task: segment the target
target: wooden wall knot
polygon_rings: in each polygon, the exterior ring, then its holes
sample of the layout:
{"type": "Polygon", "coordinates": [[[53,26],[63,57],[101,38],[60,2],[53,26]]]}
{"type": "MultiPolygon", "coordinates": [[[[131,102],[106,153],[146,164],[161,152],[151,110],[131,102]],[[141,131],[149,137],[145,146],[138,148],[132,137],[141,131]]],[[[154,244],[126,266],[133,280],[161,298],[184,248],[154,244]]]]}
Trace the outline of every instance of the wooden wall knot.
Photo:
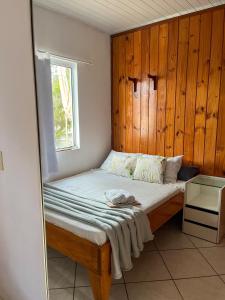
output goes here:
{"type": "Polygon", "coordinates": [[[196,114],[201,114],[205,112],[205,108],[202,106],[200,106],[196,108],[196,114]]]}
{"type": "Polygon", "coordinates": [[[216,151],[218,153],[220,153],[224,151],[224,147],[222,146],[217,146],[216,151]]]}
{"type": "Polygon", "coordinates": [[[178,130],[176,133],[177,138],[179,136],[184,135],[184,131],[182,130],[178,130]]]}
{"type": "Polygon", "coordinates": [[[206,129],[206,128],[202,126],[199,126],[195,127],[195,132],[201,131],[205,133],[206,129]]]}
{"type": "Polygon", "coordinates": [[[122,74],[119,78],[119,83],[120,83],[124,80],[125,76],[123,75],[122,74]]]}
{"type": "Polygon", "coordinates": [[[163,127],[162,128],[157,130],[158,133],[165,133],[168,127],[167,126],[167,125],[163,127]]]}
{"type": "Polygon", "coordinates": [[[206,119],[210,119],[213,118],[217,119],[218,117],[218,112],[208,112],[206,115],[206,119]]]}
{"type": "Polygon", "coordinates": [[[171,68],[167,70],[172,73],[173,72],[177,69],[174,68],[171,68]]]}

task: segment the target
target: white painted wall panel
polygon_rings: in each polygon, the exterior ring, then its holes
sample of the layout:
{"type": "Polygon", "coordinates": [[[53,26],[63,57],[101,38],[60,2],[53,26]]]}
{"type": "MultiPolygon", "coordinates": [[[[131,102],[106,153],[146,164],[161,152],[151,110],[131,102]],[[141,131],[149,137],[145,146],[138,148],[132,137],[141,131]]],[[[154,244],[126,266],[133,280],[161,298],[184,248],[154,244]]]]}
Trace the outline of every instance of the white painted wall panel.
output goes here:
{"type": "Polygon", "coordinates": [[[0,35],[1,39],[0,60],[0,149],[3,153],[4,165],[4,171],[0,171],[0,298],[7,300],[47,300],[45,277],[45,255],[43,241],[43,226],[38,148],[34,83],[33,60],[31,42],[30,9],[28,0],[2,0],[0,14],[0,35]]]}
{"type": "Polygon", "coordinates": [[[34,20],[35,40],[36,48],[48,50],[54,53],[59,54],[65,57],[76,58],[93,62],[93,65],[81,64],[78,65],[78,75],[79,79],[78,84],[79,109],[80,129],[80,150],[58,151],[59,167],[59,172],[55,178],[59,178],[71,175],[92,168],[98,167],[111,148],[111,93],[110,70],[110,39],[109,35],[96,30],[78,21],[60,14],[38,7],[34,7],[34,20]]]}

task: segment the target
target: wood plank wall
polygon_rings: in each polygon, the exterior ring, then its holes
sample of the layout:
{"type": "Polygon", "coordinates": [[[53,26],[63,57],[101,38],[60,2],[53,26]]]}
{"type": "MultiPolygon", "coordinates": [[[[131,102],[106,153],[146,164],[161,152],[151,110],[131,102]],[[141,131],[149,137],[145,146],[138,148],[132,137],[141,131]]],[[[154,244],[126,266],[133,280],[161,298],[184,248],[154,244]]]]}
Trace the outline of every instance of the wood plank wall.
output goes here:
{"type": "Polygon", "coordinates": [[[216,9],[209,10],[173,19],[112,37],[112,136],[113,148],[118,151],[137,152],[170,156],[184,154],[184,164],[199,165],[203,173],[212,175],[225,176],[225,32],[224,28],[225,18],[224,6],[216,9]],[[153,88],[153,82],[148,78],[148,74],[158,75],[158,87],[156,92],[153,88]],[[132,82],[128,80],[128,76],[138,78],[137,90],[134,94],[132,82]]]}

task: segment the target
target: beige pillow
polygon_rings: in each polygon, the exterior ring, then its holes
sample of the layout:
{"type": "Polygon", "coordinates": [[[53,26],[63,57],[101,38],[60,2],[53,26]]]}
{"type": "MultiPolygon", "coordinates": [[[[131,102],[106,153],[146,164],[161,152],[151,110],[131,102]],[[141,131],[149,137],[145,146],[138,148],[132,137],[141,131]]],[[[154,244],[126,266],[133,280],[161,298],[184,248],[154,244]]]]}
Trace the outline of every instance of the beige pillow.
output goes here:
{"type": "Polygon", "coordinates": [[[182,163],[183,155],[179,155],[181,156],[169,157],[167,157],[166,160],[166,165],[164,177],[164,182],[167,183],[175,183],[177,180],[177,175],[181,167],[182,163]]]}
{"type": "Polygon", "coordinates": [[[108,171],[116,175],[132,178],[136,165],[137,158],[136,157],[128,156],[114,156],[111,161],[108,167],[107,171],[108,171]]]}
{"type": "Polygon", "coordinates": [[[142,156],[142,157],[137,158],[136,168],[135,169],[133,177],[134,179],[148,182],[153,183],[159,183],[159,184],[163,183],[163,179],[164,175],[166,161],[164,157],[158,156],[145,156],[147,157],[142,156]]]}

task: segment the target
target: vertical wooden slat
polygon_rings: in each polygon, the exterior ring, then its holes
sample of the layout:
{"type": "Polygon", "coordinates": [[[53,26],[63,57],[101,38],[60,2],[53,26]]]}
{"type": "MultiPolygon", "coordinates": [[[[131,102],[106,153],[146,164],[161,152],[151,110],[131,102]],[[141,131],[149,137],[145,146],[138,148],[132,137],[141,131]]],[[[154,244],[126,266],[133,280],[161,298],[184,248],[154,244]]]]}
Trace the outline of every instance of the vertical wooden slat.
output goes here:
{"type": "MultiPolygon", "coordinates": [[[[156,123],[157,117],[156,119],[157,113],[157,90],[153,90],[153,83],[151,80],[149,83],[149,114],[148,119],[149,117],[148,140],[148,153],[151,154],[156,154],[156,123]]],[[[158,76],[158,54],[159,32],[159,27],[160,26],[156,25],[151,27],[149,31],[150,39],[150,60],[149,73],[154,76],[158,76]]]]}
{"type": "Polygon", "coordinates": [[[213,11],[212,30],[211,52],[210,67],[210,71],[208,93],[207,109],[206,118],[206,129],[205,140],[204,163],[204,171],[213,175],[214,169],[216,141],[217,122],[218,116],[219,93],[220,85],[221,68],[222,50],[223,32],[224,10],[219,10],[213,11]]]}
{"type": "MultiPolygon", "coordinates": [[[[223,43],[222,64],[221,78],[220,91],[219,112],[218,120],[217,137],[216,149],[215,170],[215,175],[220,176],[225,176],[225,29],[224,31],[223,43]]],[[[224,21],[224,25],[225,27],[225,23],[224,21]]]]}
{"type": "MultiPolygon", "coordinates": [[[[141,84],[139,81],[137,87],[137,92],[133,94],[133,142],[132,151],[136,153],[137,151],[137,154],[140,150],[140,128],[141,124],[140,113],[140,88],[141,84]]],[[[133,66],[134,77],[140,79],[141,77],[141,31],[138,31],[134,32],[134,68],[133,66]]]]}
{"type": "Polygon", "coordinates": [[[134,44],[133,33],[131,33],[126,35],[126,45],[125,49],[126,61],[126,95],[125,104],[126,108],[125,115],[126,113],[125,119],[126,125],[125,123],[126,128],[125,135],[125,151],[128,152],[132,152],[132,148],[133,142],[132,143],[133,136],[132,132],[133,124],[133,87],[134,89],[133,84],[132,82],[128,80],[128,77],[133,77],[133,73],[134,53],[134,44]]]}
{"type": "Polygon", "coordinates": [[[142,59],[141,63],[142,67],[141,90],[141,134],[140,147],[140,151],[144,153],[147,153],[148,147],[148,122],[149,118],[148,115],[148,111],[149,105],[148,107],[149,89],[149,82],[148,78],[149,66],[149,31],[148,29],[144,29],[141,33],[142,37],[141,38],[141,53],[142,59]]]}
{"type": "Polygon", "coordinates": [[[187,81],[186,98],[185,121],[184,149],[184,160],[186,164],[189,163],[189,164],[193,162],[194,143],[195,117],[195,107],[196,95],[197,75],[198,67],[199,45],[200,23],[200,15],[190,17],[189,41],[188,61],[187,72],[187,81]]]}
{"type": "Polygon", "coordinates": [[[173,156],[174,144],[174,133],[175,117],[174,119],[175,113],[175,108],[176,86],[176,82],[177,60],[177,53],[178,33],[178,20],[176,19],[173,21],[168,23],[168,60],[167,83],[167,90],[166,113],[166,121],[165,144],[165,156],[173,156]]]}
{"type": "Polygon", "coordinates": [[[119,57],[119,39],[120,38],[116,37],[112,39],[112,74],[113,78],[112,83],[112,131],[113,129],[112,136],[112,146],[114,150],[119,150],[119,91],[118,86],[119,88],[119,67],[118,69],[119,63],[118,59],[119,57]]]}
{"type": "Polygon", "coordinates": [[[119,151],[124,151],[125,147],[125,125],[126,127],[125,120],[125,110],[126,112],[125,103],[125,97],[126,93],[125,88],[125,84],[126,80],[125,75],[125,65],[126,67],[125,60],[125,36],[119,36],[119,138],[120,136],[119,145],[119,151]]]}
{"type": "Polygon", "coordinates": [[[195,119],[195,123],[194,146],[194,154],[193,163],[201,167],[203,166],[204,152],[205,130],[205,123],[206,107],[207,99],[208,83],[209,69],[210,57],[211,41],[211,37],[212,15],[210,11],[201,15],[200,33],[199,52],[198,66],[197,85],[196,106],[195,119]]]}
{"type": "Polygon", "coordinates": [[[178,155],[183,154],[184,138],[185,111],[186,87],[186,79],[188,48],[189,24],[189,17],[186,17],[179,20],[179,27],[178,50],[177,74],[176,102],[175,123],[175,128],[174,151],[174,155],[178,155]]]}
{"type": "Polygon", "coordinates": [[[164,156],[165,154],[165,140],[166,122],[165,118],[166,114],[165,115],[166,107],[167,77],[167,58],[168,38],[168,23],[160,25],[159,30],[159,49],[158,76],[158,94],[157,117],[157,144],[156,150],[157,148],[157,154],[164,156]]]}

